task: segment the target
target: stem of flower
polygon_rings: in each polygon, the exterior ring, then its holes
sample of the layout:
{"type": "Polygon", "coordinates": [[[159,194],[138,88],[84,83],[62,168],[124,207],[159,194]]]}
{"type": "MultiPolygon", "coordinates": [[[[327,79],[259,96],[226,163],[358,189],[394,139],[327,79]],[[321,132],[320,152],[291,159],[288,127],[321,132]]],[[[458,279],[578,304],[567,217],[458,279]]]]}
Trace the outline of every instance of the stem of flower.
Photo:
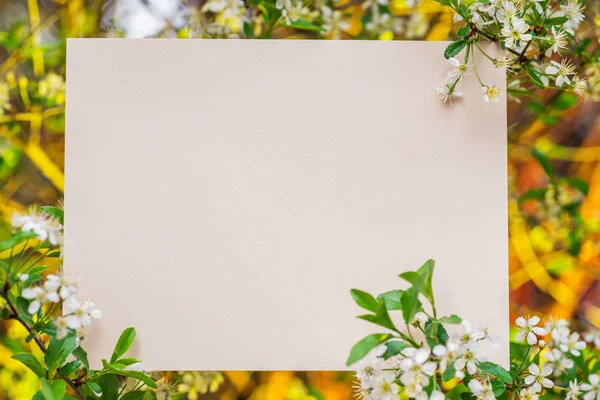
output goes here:
{"type": "MultiPolygon", "coordinates": [[[[43,353],[46,353],[47,349],[44,343],[39,336],[36,331],[27,324],[20,316],[18,310],[11,300],[8,294],[8,290],[6,287],[3,292],[0,292],[0,294],[5,300],[12,314],[10,317],[11,318],[19,322],[29,333],[34,341],[43,353]]],[[[84,396],[80,392],[77,386],[70,378],[66,377],[61,377],[60,379],[64,380],[71,388],[76,395],[78,399],[85,400],[84,396]]]]}

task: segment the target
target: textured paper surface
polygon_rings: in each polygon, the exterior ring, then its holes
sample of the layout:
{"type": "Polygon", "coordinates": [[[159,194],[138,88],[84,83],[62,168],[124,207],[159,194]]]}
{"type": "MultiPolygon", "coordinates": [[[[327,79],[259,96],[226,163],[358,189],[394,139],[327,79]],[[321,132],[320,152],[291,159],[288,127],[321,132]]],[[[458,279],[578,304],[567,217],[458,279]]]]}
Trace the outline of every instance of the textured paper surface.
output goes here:
{"type": "MultiPolygon", "coordinates": [[[[362,313],[349,296],[350,287],[378,293],[403,286],[397,274],[417,268],[429,257],[437,260],[434,286],[441,314],[457,313],[476,322],[486,321],[504,342],[490,357],[506,365],[508,360],[508,319],[505,103],[483,103],[475,77],[467,80],[465,100],[448,107],[436,100],[432,88],[442,82],[449,65],[442,55],[447,43],[405,42],[86,40],[68,40],[65,272],[81,280],[81,290],[97,302],[104,315],[86,335],[92,363],[97,368],[101,357],[109,358],[121,330],[135,325],[139,338],[133,352],[151,370],[342,370],[351,346],[366,334],[381,330],[354,317],[362,313]]],[[[480,73],[486,82],[505,80],[499,73],[481,62],[480,73]]]]}

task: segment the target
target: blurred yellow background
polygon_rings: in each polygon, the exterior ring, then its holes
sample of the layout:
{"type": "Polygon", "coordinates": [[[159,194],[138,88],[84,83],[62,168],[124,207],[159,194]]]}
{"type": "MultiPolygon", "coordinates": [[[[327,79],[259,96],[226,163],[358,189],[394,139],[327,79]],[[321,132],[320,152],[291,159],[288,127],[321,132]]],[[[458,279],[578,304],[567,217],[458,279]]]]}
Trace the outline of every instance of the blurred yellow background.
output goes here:
{"type": "MultiPolygon", "coordinates": [[[[600,313],[598,219],[600,205],[600,104],[569,95],[553,92],[541,94],[541,102],[524,98],[508,102],[509,146],[508,158],[510,258],[509,262],[511,318],[524,314],[566,318],[582,329],[600,325],[600,313]],[[549,183],[543,169],[530,155],[534,147],[549,156],[559,176],[579,178],[589,185],[588,195],[576,200],[567,189],[556,198],[581,201],[576,218],[549,212],[554,199],[546,199],[546,209],[532,201],[519,204],[518,198],[530,188],[544,187],[549,183]]],[[[0,0],[0,217],[0,240],[10,233],[9,215],[32,204],[57,204],[63,195],[65,71],[65,38],[72,37],[160,36],[184,38],[207,37],[236,37],[239,24],[226,15],[216,15],[214,25],[223,29],[201,31],[197,28],[205,22],[199,10],[205,2],[192,0],[182,3],[177,0],[119,0],[130,8],[119,14],[119,2],[99,0],[0,0]],[[147,15],[147,2],[154,8],[160,1],[174,3],[156,10],[170,16],[158,22],[147,15]]],[[[352,397],[352,374],[339,372],[231,372],[221,373],[167,373],[165,380],[178,376],[187,398],[272,400],[283,399],[295,400],[348,399],[352,397]]],[[[453,14],[432,0],[413,5],[403,0],[395,0],[388,5],[396,19],[382,29],[372,26],[368,32],[362,30],[363,2],[350,0],[336,3],[338,9],[345,13],[338,22],[340,29],[330,31],[324,38],[445,40],[454,37],[453,14]]],[[[10,356],[26,347],[24,330],[11,323],[0,326],[0,399],[29,399],[37,389],[37,377],[10,356]]],[[[315,38],[315,33],[289,28],[276,28],[271,36],[278,39],[315,38]]],[[[588,3],[588,29],[594,29],[595,3],[588,3]]]]}

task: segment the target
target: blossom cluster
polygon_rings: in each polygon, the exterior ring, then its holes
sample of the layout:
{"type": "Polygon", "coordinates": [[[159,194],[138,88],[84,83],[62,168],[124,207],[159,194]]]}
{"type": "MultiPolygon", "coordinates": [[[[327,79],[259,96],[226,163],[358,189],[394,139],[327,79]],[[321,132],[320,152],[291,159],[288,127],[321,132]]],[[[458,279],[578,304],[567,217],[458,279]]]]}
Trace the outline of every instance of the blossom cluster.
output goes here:
{"type": "Polygon", "coordinates": [[[585,57],[589,65],[577,65],[574,61],[585,50],[580,47],[575,37],[584,19],[584,6],[577,0],[572,0],[557,2],[550,0],[539,0],[528,2],[508,0],[475,1],[466,5],[460,2],[447,0],[437,0],[455,10],[455,21],[464,21],[458,32],[459,39],[448,46],[445,53],[453,68],[444,84],[435,89],[436,96],[446,103],[453,96],[462,96],[455,88],[462,78],[474,73],[481,87],[482,96],[485,101],[495,101],[501,96],[500,90],[495,84],[486,82],[486,78],[480,75],[477,66],[476,53],[479,59],[488,61],[508,75],[509,80],[508,91],[513,94],[518,94],[536,87],[542,89],[549,88],[572,91],[581,95],[590,95],[597,89],[596,85],[590,85],[581,74],[592,76],[593,68],[597,63],[597,57],[585,57]],[[498,43],[502,49],[498,54],[485,50],[479,44],[485,41],[498,43]],[[464,58],[460,62],[454,58],[464,51],[464,58]]]}
{"type": "MultiPolygon", "coordinates": [[[[479,363],[487,361],[487,357],[483,348],[486,344],[495,347],[499,344],[497,337],[489,334],[489,329],[474,328],[468,320],[462,320],[461,325],[461,332],[452,334],[445,344],[437,344],[431,348],[426,345],[419,347],[407,346],[398,354],[387,359],[381,358],[387,350],[387,345],[380,345],[371,352],[375,359],[363,359],[360,363],[356,372],[359,383],[357,390],[366,400],[386,400],[397,399],[400,386],[409,398],[421,400],[431,399],[436,400],[442,400],[446,397],[443,392],[436,389],[429,393],[425,390],[436,381],[436,374],[442,375],[451,371],[451,378],[464,379],[466,375],[477,376],[479,363]]],[[[481,394],[481,398],[492,389],[486,382],[472,379],[469,386],[473,392],[481,394]]],[[[429,319],[425,315],[415,322],[415,326],[420,326],[429,319]]]]}
{"type": "MultiPolygon", "coordinates": [[[[27,273],[22,273],[17,277],[24,287],[20,295],[29,301],[27,312],[32,316],[41,312],[43,306],[48,306],[48,312],[52,318],[52,322],[56,330],[56,337],[63,340],[71,330],[77,333],[77,338],[83,335],[83,328],[89,327],[93,318],[101,318],[101,312],[91,300],[81,301],[78,297],[78,285],[72,278],[49,274],[42,280],[27,273]],[[53,316],[52,314],[59,310],[62,305],[62,316],[53,316]]],[[[35,208],[30,208],[26,214],[15,213],[12,217],[12,224],[14,228],[18,228],[22,232],[33,233],[36,239],[42,242],[47,241],[53,246],[62,245],[63,232],[62,225],[58,220],[35,208]]]]}

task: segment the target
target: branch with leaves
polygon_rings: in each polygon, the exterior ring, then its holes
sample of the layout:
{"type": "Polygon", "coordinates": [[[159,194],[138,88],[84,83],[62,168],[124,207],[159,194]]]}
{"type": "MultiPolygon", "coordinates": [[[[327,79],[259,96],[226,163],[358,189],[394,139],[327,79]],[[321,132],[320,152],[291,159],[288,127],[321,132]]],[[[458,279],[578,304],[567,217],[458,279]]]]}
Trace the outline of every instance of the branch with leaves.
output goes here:
{"type": "Polygon", "coordinates": [[[385,332],[372,334],[364,338],[353,347],[347,361],[348,365],[357,365],[357,394],[367,400],[392,400],[404,397],[420,400],[441,400],[445,399],[476,400],[510,399],[537,400],[541,397],[592,400],[600,396],[600,331],[591,331],[581,337],[579,333],[571,331],[568,321],[558,320],[548,322],[545,327],[539,326],[540,317],[516,318],[516,331],[511,347],[511,371],[486,359],[485,346],[499,346],[499,339],[484,327],[476,327],[457,315],[437,316],[433,286],[434,260],[429,260],[417,270],[403,273],[399,276],[410,285],[407,289],[389,291],[375,296],[353,288],[351,294],[356,304],[370,313],[357,317],[383,327],[385,332]],[[402,314],[403,326],[399,327],[389,316],[394,312],[402,314]],[[459,324],[460,328],[451,330],[446,327],[459,324]]]}

